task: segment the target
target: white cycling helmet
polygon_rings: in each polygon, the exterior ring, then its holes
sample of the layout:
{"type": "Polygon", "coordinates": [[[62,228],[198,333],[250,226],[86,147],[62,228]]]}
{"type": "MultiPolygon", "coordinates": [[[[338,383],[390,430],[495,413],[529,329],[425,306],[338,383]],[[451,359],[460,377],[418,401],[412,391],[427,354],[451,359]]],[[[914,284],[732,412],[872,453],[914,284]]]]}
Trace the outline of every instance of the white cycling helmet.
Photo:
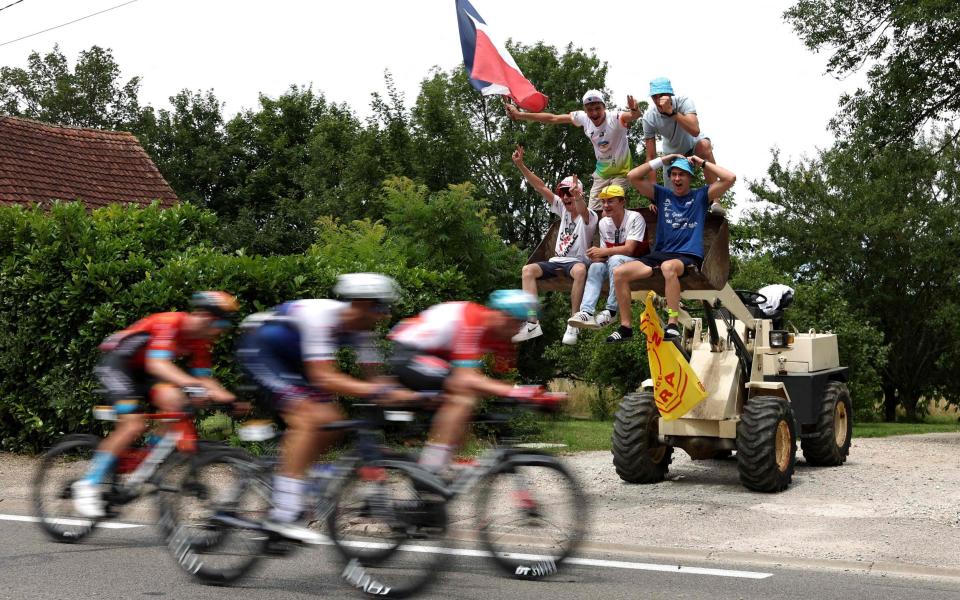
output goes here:
{"type": "Polygon", "coordinates": [[[388,276],[376,273],[351,273],[338,276],[333,292],[339,297],[346,300],[373,300],[386,304],[391,304],[398,299],[398,286],[395,280],[388,276]]]}

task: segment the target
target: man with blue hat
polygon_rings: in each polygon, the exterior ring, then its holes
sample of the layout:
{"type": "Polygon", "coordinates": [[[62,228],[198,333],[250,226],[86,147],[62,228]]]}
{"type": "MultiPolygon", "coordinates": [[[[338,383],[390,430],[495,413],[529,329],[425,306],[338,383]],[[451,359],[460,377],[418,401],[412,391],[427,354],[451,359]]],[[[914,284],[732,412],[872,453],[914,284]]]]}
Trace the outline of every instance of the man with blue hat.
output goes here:
{"type": "MultiPolygon", "coordinates": [[[[688,157],[694,155],[711,163],[715,163],[711,141],[701,133],[697,110],[692,99],[686,96],[676,96],[669,79],[661,77],[651,80],[650,87],[651,105],[645,113],[642,120],[643,132],[645,142],[646,156],[651,159],[657,156],[656,147],[656,135],[662,137],[662,151],[664,155],[677,154],[688,157]]],[[[705,173],[707,185],[717,181],[712,175],[705,173]]],[[[669,187],[668,176],[664,171],[664,185],[669,187]]],[[[651,174],[651,182],[655,182],[655,174],[651,174]]]]}
{"type": "Polygon", "coordinates": [[[615,293],[620,310],[620,327],[605,339],[607,343],[617,343],[633,338],[630,305],[631,296],[630,283],[635,280],[649,278],[658,267],[664,278],[668,317],[668,323],[663,335],[666,340],[678,339],[681,335],[678,324],[681,288],[679,280],[691,266],[700,269],[704,256],[704,224],[711,203],[716,201],[734,185],[737,177],[732,172],[697,156],[685,157],[675,153],[649,162],[634,168],[628,175],[630,182],[640,194],[652,200],[651,209],[657,213],[656,239],[653,252],[635,261],[620,265],[613,273],[615,293]],[[651,183],[649,175],[668,164],[667,171],[670,185],[666,187],[651,183]],[[696,189],[690,187],[694,172],[694,165],[703,170],[705,179],[710,178],[715,182],[696,189]]]}
{"type": "Polygon", "coordinates": [[[566,114],[540,113],[522,112],[511,104],[505,102],[506,111],[511,120],[533,121],[551,124],[566,124],[581,127],[593,145],[597,161],[590,193],[589,208],[594,211],[602,210],[599,194],[602,189],[610,185],[627,186],[626,175],[632,167],[632,159],[627,135],[630,125],[641,116],[637,103],[633,96],[627,96],[627,111],[621,111],[612,119],[608,118],[605,102],[602,93],[598,90],[588,90],[582,97],[583,109],[566,114]]]}

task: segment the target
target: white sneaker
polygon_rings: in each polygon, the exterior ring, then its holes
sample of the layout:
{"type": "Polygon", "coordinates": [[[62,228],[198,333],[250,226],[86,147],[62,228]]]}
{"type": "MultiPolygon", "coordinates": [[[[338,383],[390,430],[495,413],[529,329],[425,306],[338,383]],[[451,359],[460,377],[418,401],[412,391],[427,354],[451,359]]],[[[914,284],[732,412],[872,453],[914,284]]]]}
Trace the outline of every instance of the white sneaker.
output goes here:
{"type": "Polygon", "coordinates": [[[84,479],[73,482],[71,487],[74,506],[75,511],[81,516],[89,518],[103,518],[105,514],[101,493],[99,486],[84,479]]]}
{"type": "Polygon", "coordinates": [[[596,318],[596,324],[598,328],[602,327],[610,323],[614,320],[614,314],[609,311],[605,309],[598,314],[596,318]]]}
{"type": "Polygon", "coordinates": [[[576,345],[578,337],[578,330],[572,326],[568,326],[562,340],[563,344],[572,346],[576,345]]]}
{"type": "Polygon", "coordinates": [[[724,209],[720,203],[714,202],[710,208],[710,213],[714,215],[723,217],[726,213],[725,209],[724,209]]]}
{"type": "Polygon", "coordinates": [[[584,311],[579,311],[567,321],[568,325],[576,328],[591,329],[595,329],[599,328],[593,316],[584,311]]]}
{"type": "Polygon", "coordinates": [[[517,334],[510,339],[514,343],[518,343],[532,339],[543,335],[542,329],[540,323],[538,322],[534,324],[533,323],[525,322],[521,327],[517,334]]]}

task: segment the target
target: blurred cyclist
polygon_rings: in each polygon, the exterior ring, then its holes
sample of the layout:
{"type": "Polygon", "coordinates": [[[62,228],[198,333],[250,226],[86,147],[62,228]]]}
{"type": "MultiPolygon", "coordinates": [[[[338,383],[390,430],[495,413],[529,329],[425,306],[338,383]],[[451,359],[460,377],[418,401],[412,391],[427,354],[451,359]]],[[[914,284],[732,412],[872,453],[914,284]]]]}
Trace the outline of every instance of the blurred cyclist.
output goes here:
{"type": "Polygon", "coordinates": [[[217,291],[196,292],[191,299],[191,312],[170,312],[151,315],[108,337],[99,347],[105,354],[94,371],[114,405],[118,420],[117,426],[98,446],[87,474],[72,486],[75,510],[82,516],[93,518],[105,516],[100,486],[116,463],[118,456],[144,433],[147,421],[138,412],[141,399],[147,398],[161,412],[179,412],[188,401],[181,388],[192,386],[206,388],[209,398],[218,402],[231,402],[236,398],[212,377],[211,345],[231,324],[230,320],[239,309],[237,300],[228,293],[217,291]],[[191,360],[191,375],[175,365],[174,360],[188,356],[191,360]]]}
{"type": "Polygon", "coordinates": [[[523,322],[536,318],[538,303],[537,297],[521,289],[493,291],[486,306],[470,302],[449,302],[436,305],[413,317],[398,324],[388,336],[394,345],[390,369],[406,387],[420,391],[443,391],[443,402],[433,421],[427,444],[421,454],[420,464],[434,471],[442,470],[450,461],[453,451],[460,443],[479,396],[529,397],[542,388],[535,386],[518,387],[486,376],[481,371],[483,355],[493,352],[502,357],[513,351],[511,338],[523,322]]]}
{"type": "Polygon", "coordinates": [[[243,367],[257,383],[272,393],[275,404],[287,426],[282,442],[280,471],[274,475],[273,507],[263,527],[286,538],[302,541],[316,539],[318,534],[299,524],[304,510],[303,500],[306,470],[335,441],[336,433],[321,431],[321,426],[346,418],[334,398],[336,394],[364,398],[412,401],[418,398],[415,393],[386,386],[381,383],[357,379],[340,371],[336,359],[337,350],[346,347],[354,349],[365,371],[382,362],[372,331],[378,322],[388,317],[391,305],[398,297],[396,282],[388,276],[372,273],[356,273],[339,276],[333,292],[343,301],[324,299],[302,299],[284,303],[271,312],[252,315],[245,320],[243,326],[249,328],[240,341],[238,357],[243,367]]]}

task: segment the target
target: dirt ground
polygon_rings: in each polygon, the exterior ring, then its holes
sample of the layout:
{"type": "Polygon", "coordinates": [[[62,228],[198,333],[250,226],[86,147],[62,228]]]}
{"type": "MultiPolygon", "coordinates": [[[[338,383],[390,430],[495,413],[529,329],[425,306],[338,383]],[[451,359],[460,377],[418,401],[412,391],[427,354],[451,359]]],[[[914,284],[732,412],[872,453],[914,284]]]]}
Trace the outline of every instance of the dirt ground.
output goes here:
{"type": "MultiPolygon", "coordinates": [[[[587,491],[591,506],[589,542],[599,547],[610,546],[612,554],[625,547],[694,550],[704,553],[739,553],[798,559],[891,563],[960,570],[960,433],[854,439],[848,463],[838,468],[808,468],[800,453],[792,487],[778,495],[749,492],[738,483],[736,458],[693,462],[682,451],[676,450],[667,481],[653,485],[629,485],[619,480],[613,468],[609,451],[584,453],[564,457],[587,491]]],[[[37,459],[0,453],[0,513],[30,514],[29,487],[37,459]]],[[[462,501],[454,513],[459,526],[466,526],[474,515],[469,501],[462,501]]],[[[127,520],[149,520],[152,512],[144,506],[124,513],[127,520]]]]}

